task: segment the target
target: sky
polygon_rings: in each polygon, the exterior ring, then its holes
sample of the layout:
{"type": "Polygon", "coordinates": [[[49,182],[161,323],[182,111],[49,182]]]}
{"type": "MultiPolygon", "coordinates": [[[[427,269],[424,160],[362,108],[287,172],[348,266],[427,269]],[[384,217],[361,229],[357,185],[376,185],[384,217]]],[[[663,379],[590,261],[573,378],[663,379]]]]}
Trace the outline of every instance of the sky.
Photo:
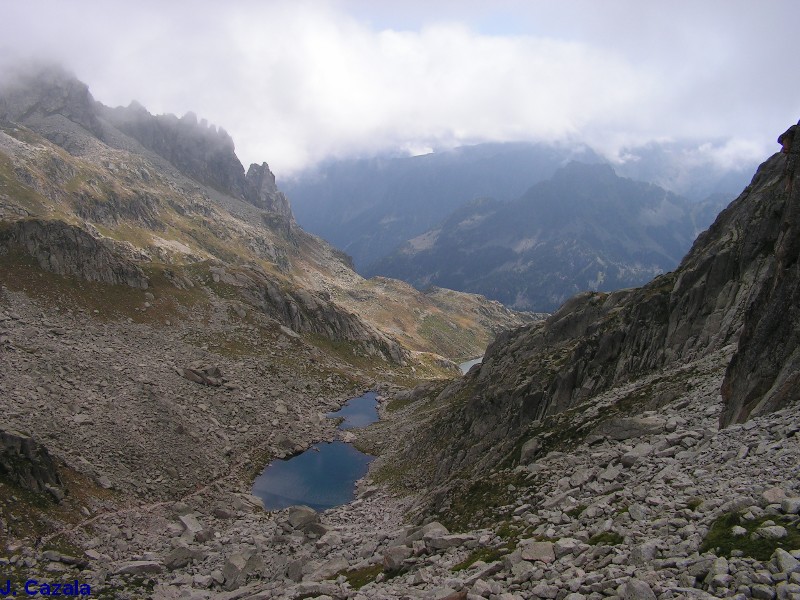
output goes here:
{"type": "Polygon", "coordinates": [[[764,158],[776,150],[775,137],[800,118],[800,78],[796,77],[794,38],[800,7],[796,0],[547,0],[402,0],[332,0],[128,1],[0,0],[4,25],[0,56],[57,60],[88,84],[94,98],[112,107],[138,101],[154,114],[192,112],[231,133],[243,164],[267,161],[280,180],[326,159],[392,153],[414,154],[485,141],[532,141],[588,144],[614,160],[625,156],[624,148],[653,141],[693,140],[710,161],[729,166],[764,158]]]}

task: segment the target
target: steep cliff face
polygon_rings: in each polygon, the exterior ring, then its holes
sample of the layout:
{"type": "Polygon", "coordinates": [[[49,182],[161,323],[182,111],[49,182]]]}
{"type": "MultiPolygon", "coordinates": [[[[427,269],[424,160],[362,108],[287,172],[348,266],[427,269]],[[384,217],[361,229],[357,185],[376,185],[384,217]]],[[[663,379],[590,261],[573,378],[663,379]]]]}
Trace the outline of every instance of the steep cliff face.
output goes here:
{"type": "Polygon", "coordinates": [[[251,164],[246,175],[245,199],[252,204],[270,212],[280,215],[290,221],[295,221],[287,198],[277,187],[275,177],[266,162],[259,165],[251,164]]]}
{"type": "MultiPolygon", "coordinates": [[[[800,224],[795,178],[796,154],[779,153],[762,163],[750,185],[697,240],[676,271],[658,277],[644,287],[607,294],[587,293],[572,298],[546,321],[503,334],[489,347],[482,365],[446,389],[438,399],[460,404],[460,411],[442,416],[429,430],[430,439],[454,439],[458,448],[442,458],[436,477],[441,481],[467,466],[489,465],[529,435],[531,423],[571,410],[611,388],[716,353],[724,357],[739,346],[725,383],[726,410],[722,424],[745,419],[753,408],[764,413],[796,398],[798,321],[797,228],[800,224]]],[[[653,398],[642,398],[646,402],[658,402],[653,398]]]]}
{"type": "Polygon", "coordinates": [[[140,289],[148,289],[148,279],[140,267],[132,261],[125,258],[119,250],[114,248],[110,239],[106,243],[92,236],[81,228],[58,221],[25,220],[6,224],[0,229],[0,256],[17,250],[34,257],[42,268],[60,275],[74,275],[87,280],[113,284],[121,284],[140,289]]]}
{"type": "Polygon", "coordinates": [[[744,325],[737,352],[728,367],[722,390],[726,406],[721,418],[721,426],[744,421],[749,417],[767,413],[800,399],[800,261],[800,184],[797,180],[800,169],[800,135],[794,135],[799,126],[794,125],[777,140],[784,146],[777,168],[783,171],[782,178],[776,184],[769,199],[771,234],[765,241],[773,248],[772,268],[745,315],[744,325]]]}
{"type": "Polygon", "coordinates": [[[125,108],[103,109],[104,114],[114,126],[169,162],[185,175],[233,197],[243,199],[257,207],[280,216],[290,222],[295,221],[287,197],[276,188],[275,177],[266,163],[250,165],[246,174],[236,154],[233,140],[225,130],[208,124],[205,120],[198,121],[196,115],[190,112],[180,118],[173,115],[152,115],[143,107],[135,102],[125,108]]]}
{"type": "Polygon", "coordinates": [[[118,130],[169,162],[184,175],[231,196],[241,199],[290,221],[294,220],[287,198],[276,188],[275,178],[266,163],[251,165],[247,173],[235,153],[234,141],[225,130],[209,124],[190,112],[180,118],[174,115],[152,115],[140,104],[133,102],[128,107],[108,108],[94,100],[86,85],[62,68],[55,66],[47,66],[5,75],[0,84],[0,122],[24,124],[74,155],[83,155],[93,139],[108,141],[113,138],[118,130]]]}

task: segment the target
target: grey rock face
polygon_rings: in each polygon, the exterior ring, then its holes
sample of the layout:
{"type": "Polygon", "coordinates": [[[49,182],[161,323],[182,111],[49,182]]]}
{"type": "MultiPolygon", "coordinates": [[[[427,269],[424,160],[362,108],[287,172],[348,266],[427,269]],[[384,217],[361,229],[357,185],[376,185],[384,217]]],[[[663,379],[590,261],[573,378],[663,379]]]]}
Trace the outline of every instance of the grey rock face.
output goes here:
{"type": "Polygon", "coordinates": [[[730,363],[722,389],[726,407],[720,419],[722,425],[744,421],[750,416],[770,412],[798,399],[797,390],[800,386],[800,201],[800,168],[800,136],[796,136],[791,128],[779,138],[783,145],[783,152],[772,160],[772,170],[760,169],[751,186],[757,202],[751,207],[753,231],[749,233],[745,250],[764,257],[766,278],[756,290],[755,301],[747,308],[737,352],[730,363]],[[766,181],[772,185],[770,189],[759,194],[758,184],[766,181]],[[764,360],[765,353],[770,355],[770,360],[764,360]]]}
{"type": "Polygon", "coordinates": [[[320,295],[304,289],[287,290],[282,288],[277,281],[258,268],[243,267],[234,272],[215,267],[212,271],[221,282],[241,289],[243,294],[256,306],[260,306],[267,313],[296,332],[307,332],[319,334],[335,341],[351,341],[359,343],[369,353],[375,355],[381,354],[391,361],[402,363],[406,358],[406,351],[394,340],[389,338],[358,317],[320,295]]]}
{"type": "Polygon", "coordinates": [[[82,229],[59,221],[48,221],[28,220],[13,222],[0,231],[0,254],[15,250],[19,250],[35,258],[42,268],[60,275],[74,275],[90,281],[127,285],[134,288],[147,289],[149,285],[148,279],[137,265],[108,248],[105,244],[82,229]]]}
{"type": "Polygon", "coordinates": [[[251,164],[246,175],[246,184],[244,196],[247,201],[269,212],[277,214],[292,222],[295,220],[287,198],[283,193],[279,191],[273,174],[266,162],[260,165],[251,164]]]}
{"type": "Polygon", "coordinates": [[[7,431],[0,429],[0,472],[22,487],[37,492],[47,491],[49,487],[58,488],[64,486],[57,470],[53,459],[45,447],[26,435],[12,431],[7,431]]]}

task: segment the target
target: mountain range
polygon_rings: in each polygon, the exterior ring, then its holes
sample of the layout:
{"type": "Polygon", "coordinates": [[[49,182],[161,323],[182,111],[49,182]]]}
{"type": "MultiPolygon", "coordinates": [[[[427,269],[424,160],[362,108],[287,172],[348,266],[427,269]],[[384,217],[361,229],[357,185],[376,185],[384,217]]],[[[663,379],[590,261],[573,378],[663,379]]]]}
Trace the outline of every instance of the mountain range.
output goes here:
{"type": "Polygon", "coordinates": [[[476,200],[455,211],[438,226],[407,242],[392,254],[372,263],[363,269],[365,276],[380,275],[402,279],[421,289],[431,285],[479,293],[518,310],[553,311],[570,296],[585,290],[609,291],[644,284],[657,275],[673,269],[699,232],[706,228],[729,200],[721,196],[714,196],[702,202],[694,202],[653,185],[617,176],[611,166],[602,163],[588,164],[573,162],[557,170],[552,178],[536,184],[516,200],[503,202],[487,199],[476,200]]]}
{"type": "MultiPolygon", "coordinates": [[[[390,156],[364,159],[332,160],[297,174],[280,183],[290,197],[299,222],[310,231],[322,237],[353,257],[355,266],[360,270],[395,251],[401,244],[439,226],[449,215],[477,199],[488,198],[503,202],[517,200],[534,184],[551,178],[557,170],[570,162],[605,163],[606,159],[589,147],[579,144],[486,143],[411,157],[390,156]]],[[[652,183],[695,201],[702,201],[715,194],[722,194],[730,200],[746,184],[756,163],[724,168],[699,155],[696,145],[683,142],[665,142],[623,149],[625,160],[614,162],[613,167],[620,176],[652,183]]]]}

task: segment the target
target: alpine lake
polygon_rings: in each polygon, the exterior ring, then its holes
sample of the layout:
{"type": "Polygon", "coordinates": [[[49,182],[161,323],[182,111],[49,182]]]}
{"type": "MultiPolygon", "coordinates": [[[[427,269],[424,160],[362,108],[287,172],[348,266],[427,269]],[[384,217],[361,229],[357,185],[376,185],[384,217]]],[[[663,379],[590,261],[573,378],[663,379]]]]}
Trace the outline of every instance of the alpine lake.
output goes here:
{"type": "MultiPolygon", "coordinates": [[[[348,503],[354,499],[356,481],[365,475],[369,464],[375,458],[358,451],[349,443],[334,441],[318,443],[296,456],[272,461],[254,481],[253,494],[262,499],[266,510],[278,510],[295,505],[305,505],[319,511],[348,503]]],[[[327,414],[327,418],[344,418],[338,429],[344,430],[366,426],[378,420],[377,403],[377,393],[371,391],[349,400],[340,410],[327,414]]]]}

